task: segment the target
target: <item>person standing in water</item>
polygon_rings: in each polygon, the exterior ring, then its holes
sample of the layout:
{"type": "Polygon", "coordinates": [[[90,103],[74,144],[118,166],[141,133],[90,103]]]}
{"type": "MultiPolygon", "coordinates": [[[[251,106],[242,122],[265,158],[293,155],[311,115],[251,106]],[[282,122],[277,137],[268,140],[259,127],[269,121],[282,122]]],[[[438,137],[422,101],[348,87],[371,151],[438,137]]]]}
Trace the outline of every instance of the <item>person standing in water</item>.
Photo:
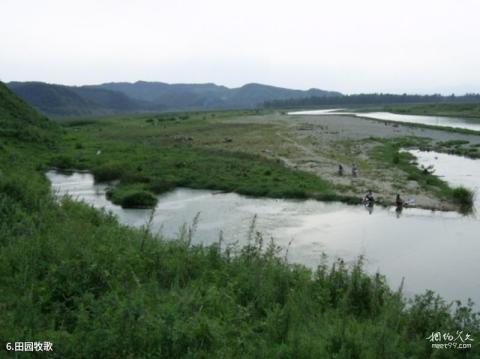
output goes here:
{"type": "Polygon", "coordinates": [[[338,173],[340,176],[344,176],[343,175],[344,170],[342,164],[339,164],[338,167],[338,173]]]}
{"type": "Polygon", "coordinates": [[[403,200],[401,198],[399,194],[396,195],[395,205],[396,203],[396,208],[395,210],[397,218],[400,218],[401,212],[402,214],[403,207],[405,204],[403,200]]]}
{"type": "Polygon", "coordinates": [[[395,201],[397,208],[402,208],[404,206],[404,202],[398,193],[396,196],[396,201],[395,201]]]}
{"type": "Polygon", "coordinates": [[[375,199],[374,200],[373,194],[371,190],[369,190],[365,196],[363,200],[363,203],[366,209],[368,210],[370,216],[373,212],[375,199]]]}
{"type": "Polygon", "coordinates": [[[363,201],[364,203],[365,204],[371,206],[374,204],[375,200],[373,194],[371,190],[369,190],[365,196],[363,201]]]}
{"type": "Polygon", "coordinates": [[[352,175],[353,177],[357,177],[357,167],[355,163],[352,163],[352,175]]]}

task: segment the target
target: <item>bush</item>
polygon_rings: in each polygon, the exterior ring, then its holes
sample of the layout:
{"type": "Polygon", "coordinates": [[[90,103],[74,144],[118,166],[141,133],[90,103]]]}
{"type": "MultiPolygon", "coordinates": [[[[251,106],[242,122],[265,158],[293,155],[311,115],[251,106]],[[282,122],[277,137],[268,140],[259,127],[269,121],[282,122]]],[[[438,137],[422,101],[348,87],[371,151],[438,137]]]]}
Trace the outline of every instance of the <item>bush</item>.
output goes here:
{"type": "Polygon", "coordinates": [[[52,166],[59,169],[72,169],[75,167],[75,163],[73,159],[69,157],[65,156],[58,156],[53,158],[50,162],[51,166],[52,166]]]}
{"type": "Polygon", "coordinates": [[[462,140],[450,140],[443,142],[439,142],[439,145],[441,146],[450,147],[455,146],[459,146],[470,143],[468,142],[470,141],[462,140]]]}
{"type": "Polygon", "coordinates": [[[158,194],[170,191],[174,189],[175,185],[169,182],[158,180],[156,180],[148,185],[148,189],[153,192],[158,194]]]}
{"type": "Polygon", "coordinates": [[[156,196],[152,193],[148,191],[138,191],[140,192],[135,192],[128,194],[124,197],[120,203],[122,207],[127,208],[151,208],[155,206],[157,202],[156,196]]]}
{"type": "Polygon", "coordinates": [[[157,197],[151,191],[145,190],[142,186],[134,185],[133,186],[127,185],[119,185],[119,186],[108,189],[106,195],[108,199],[124,208],[151,208],[155,206],[157,202],[157,197]]]}
{"type": "Polygon", "coordinates": [[[123,172],[123,165],[120,163],[114,162],[110,162],[103,165],[96,167],[92,171],[96,181],[103,182],[110,181],[118,179],[122,176],[123,172]]]}
{"type": "Polygon", "coordinates": [[[462,187],[458,187],[452,190],[452,197],[454,202],[458,204],[464,208],[472,208],[473,206],[473,201],[474,195],[472,191],[466,188],[462,187]]]}
{"type": "Polygon", "coordinates": [[[396,154],[394,154],[392,161],[393,164],[399,164],[400,162],[400,156],[397,152],[396,154]]]}

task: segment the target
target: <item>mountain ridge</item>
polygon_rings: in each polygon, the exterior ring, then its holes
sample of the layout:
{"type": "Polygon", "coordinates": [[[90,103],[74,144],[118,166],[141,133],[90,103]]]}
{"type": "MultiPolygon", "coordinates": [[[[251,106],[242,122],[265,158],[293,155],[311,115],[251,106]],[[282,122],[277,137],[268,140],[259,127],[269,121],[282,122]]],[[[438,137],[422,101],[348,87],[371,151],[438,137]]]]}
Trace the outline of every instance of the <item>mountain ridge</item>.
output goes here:
{"type": "Polygon", "coordinates": [[[255,83],[249,83],[239,87],[231,88],[213,83],[173,83],[141,81],[131,82],[112,82],[95,85],[71,86],[32,81],[33,82],[22,82],[14,81],[6,84],[10,89],[25,101],[41,112],[52,117],[71,117],[105,115],[120,113],[204,110],[239,109],[255,108],[267,101],[302,98],[316,96],[333,97],[342,96],[340,92],[322,90],[314,88],[307,90],[299,90],[255,83]]]}

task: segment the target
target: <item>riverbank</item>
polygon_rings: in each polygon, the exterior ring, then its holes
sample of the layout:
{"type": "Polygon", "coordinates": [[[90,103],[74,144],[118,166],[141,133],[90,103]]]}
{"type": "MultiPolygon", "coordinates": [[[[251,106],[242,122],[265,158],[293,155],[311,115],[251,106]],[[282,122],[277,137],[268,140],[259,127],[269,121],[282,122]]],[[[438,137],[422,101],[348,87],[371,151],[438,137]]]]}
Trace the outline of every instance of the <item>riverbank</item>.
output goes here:
{"type": "MultiPolygon", "coordinates": [[[[120,149],[105,147],[108,138],[135,136],[136,121],[128,128],[121,121],[109,131],[95,125],[91,130],[104,138],[95,145],[95,139],[75,126],[66,133],[38,115],[0,84],[0,123],[5,131],[0,132],[0,305],[0,337],[12,343],[51,342],[55,356],[64,358],[111,357],[205,357],[214,358],[237,357],[327,357],[338,356],[368,358],[375,356],[428,357],[436,354],[427,337],[433,332],[460,330],[476,339],[480,331],[480,324],[470,305],[450,305],[430,291],[407,301],[399,288],[390,288],[381,274],[369,275],[364,271],[362,257],[350,266],[339,260],[330,265],[324,259],[314,272],[299,264],[289,264],[276,244],[266,245],[261,234],[252,231],[248,245],[243,247],[227,246],[221,236],[210,246],[192,245],[191,236],[195,228],[189,228],[176,238],[165,238],[151,234],[148,226],[138,230],[121,226],[113,216],[65,198],[59,203],[54,198],[43,174],[53,154],[58,157],[64,149],[93,150],[95,158],[106,152],[120,149]]],[[[471,348],[450,351],[451,357],[464,357],[465,352],[476,356],[478,350],[475,344],[471,348]]],[[[145,136],[134,143],[142,155],[146,153],[141,149],[156,138],[145,136]]],[[[70,161],[88,164],[87,154],[75,151],[70,161]]],[[[154,157],[142,160],[155,163],[162,154],[157,152],[154,157]]],[[[146,126],[145,135],[153,133],[146,126]]],[[[128,146],[121,155],[133,149],[128,146]]]]}
{"type": "MultiPolygon", "coordinates": [[[[295,149],[285,154],[275,153],[290,168],[316,173],[332,183],[336,183],[338,189],[351,196],[362,197],[368,189],[373,190],[379,201],[387,205],[393,205],[398,192],[404,197],[415,199],[416,207],[435,210],[457,210],[460,208],[451,197],[451,189],[445,183],[429,173],[418,169],[413,162],[413,157],[400,153],[401,148],[417,148],[442,152],[469,152],[473,148],[476,154],[480,145],[480,136],[470,134],[447,131],[435,128],[426,128],[399,123],[394,123],[345,115],[298,115],[292,116],[273,114],[261,118],[264,123],[283,123],[283,128],[275,133],[295,149]],[[356,164],[358,171],[358,177],[351,176],[352,163],[356,164]],[[345,168],[345,176],[339,176],[337,171],[339,163],[345,168]]],[[[253,121],[251,118],[242,121],[253,121]]]]}
{"type": "MultiPolygon", "coordinates": [[[[460,298],[470,298],[476,303],[480,303],[479,280],[475,275],[480,269],[476,255],[480,250],[480,243],[477,239],[479,219],[475,212],[467,216],[454,212],[431,211],[408,207],[398,210],[394,207],[375,206],[371,208],[348,205],[337,202],[259,198],[208,190],[196,190],[185,188],[177,188],[158,197],[158,203],[154,210],[124,209],[106,200],[106,185],[95,183],[92,175],[87,173],[62,174],[50,170],[47,175],[53,191],[60,199],[65,195],[114,214],[121,224],[141,228],[148,222],[151,233],[158,233],[167,238],[176,238],[191,226],[196,228],[191,235],[193,245],[214,245],[221,235],[226,246],[236,242],[240,247],[249,243],[249,233],[259,232],[266,238],[275,238],[275,244],[282,248],[289,263],[303,264],[314,271],[320,263],[320,256],[324,251],[332,258],[340,257],[347,263],[353,263],[360,254],[369,260],[365,263],[365,272],[373,274],[379,271],[386,276],[389,286],[397,288],[404,278],[404,292],[407,298],[430,289],[440,293],[448,301],[460,298]],[[438,271],[449,274],[438,277],[438,271]],[[453,281],[454,277],[461,277],[462,281],[453,281]]],[[[449,182],[479,190],[480,162],[437,153],[416,151],[420,163],[433,164],[449,182]]]]}
{"type": "Polygon", "coordinates": [[[393,124],[347,116],[289,116],[276,112],[225,111],[218,113],[191,113],[109,118],[93,121],[67,123],[60,155],[53,154],[50,164],[58,168],[90,169],[98,181],[117,181],[108,194],[115,203],[128,207],[150,207],[155,205],[154,195],[179,187],[200,188],[235,192],[246,195],[276,198],[312,198],[320,200],[359,203],[369,189],[373,190],[379,204],[392,205],[397,193],[415,200],[416,206],[436,210],[459,210],[451,189],[443,182],[415,167],[408,156],[398,153],[402,146],[465,151],[472,155],[480,146],[479,136],[393,124]],[[358,167],[358,177],[351,177],[352,162],[358,167]],[[339,176],[337,171],[339,163],[345,168],[345,176],[339,176]]]}
{"type": "Polygon", "coordinates": [[[443,104],[427,104],[409,105],[385,106],[383,110],[401,114],[424,115],[471,118],[476,119],[480,122],[480,103],[445,103],[443,104]]]}

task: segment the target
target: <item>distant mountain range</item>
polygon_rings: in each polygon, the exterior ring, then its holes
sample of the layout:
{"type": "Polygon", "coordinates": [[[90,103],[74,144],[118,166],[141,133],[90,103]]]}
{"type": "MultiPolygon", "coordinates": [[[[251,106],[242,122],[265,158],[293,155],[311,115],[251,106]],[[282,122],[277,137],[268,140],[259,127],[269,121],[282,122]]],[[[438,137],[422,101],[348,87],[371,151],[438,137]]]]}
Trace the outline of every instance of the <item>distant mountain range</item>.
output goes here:
{"type": "Polygon", "coordinates": [[[6,84],[11,90],[25,101],[48,116],[59,117],[93,116],[120,113],[174,111],[255,108],[266,102],[280,100],[316,97],[332,97],[343,96],[339,92],[311,89],[303,91],[252,83],[238,88],[229,88],[211,83],[201,84],[170,84],[159,82],[149,82],[140,81],[133,83],[107,83],[98,85],[76,86],[68,86],[35,82],[11,82],[6,84]]]}

